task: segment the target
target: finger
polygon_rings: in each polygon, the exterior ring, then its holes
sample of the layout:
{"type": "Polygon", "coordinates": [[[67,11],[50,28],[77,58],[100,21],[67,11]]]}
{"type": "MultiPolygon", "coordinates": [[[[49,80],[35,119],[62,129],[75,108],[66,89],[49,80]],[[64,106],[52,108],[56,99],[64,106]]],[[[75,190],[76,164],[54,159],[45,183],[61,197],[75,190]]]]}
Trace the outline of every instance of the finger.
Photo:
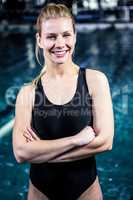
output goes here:
{"type": "Polygon", "coordinates": [[[87,126],[88,129],[92,131],[94,131],[94,130],[91,126],[87,126]]]}
{"type": "Polygon", "coordinates": [[[40,139],[37,135],[34,129],[32,127],[31,130],[33,135],[37,140],[40,139]]]}
{"type": "Polygon", "coordinates": [[[89,133],[91,133],[95,134],[95,133],[94,129],[90,126],[87,127],[89,133]]]}
{"type": "Polygon", "coordinates": [[[28,142],[32,142],[30,141],[32,140],[26,139],[27,144],[28,142]]]}
{"type": "Polygon", "coordinates": [[[23,135],[25,138],[31,141],[34,141],[34,139],[30,134],[25,132],[23,135]]]}
{"type": "Polygon", "coordinates": [[[40,139],[32,129],[33,128],[27,127],[27,129],[35,140],[36,140],[40,139]]]}
{"type": "Polygon", "coordinates": [[[27,134],[29,133],[24,132],[23,135],[25,138],[29,138],[31,137],[27,134]]]}
{"type": "Polygon", "coordinates": [[[26,127],[25,132],[26,133],[30,136],[29,137],[34,138],[32,139],[36,140],[35,137],[33,137],[33,135],[29,128],[26,127]]]}
{"type": "Polygon", "coordinates": [[[32,140],[26,137],[25,136],[26,142],[31,142],[32,140]]]}
{"type": "Polygon", "coordinates": [[[24,130],[23,136],[24,135],[25,135],[29,138],[32,138],[32,136],[28,130],[24,130]]]}
{"type": "Polygon", "coordinates": [[[90,132],[92,133],[89,133],[89,142],[91,142],[95,137],[95,136],[94,132],[90,132]]]}
{"type": "Polygon", "coordinates": [[[31,140],[29,141],[33,140],[28,136],[30,135],[23,134],[23,136],[24,136],[26,140],[31,140]]]}

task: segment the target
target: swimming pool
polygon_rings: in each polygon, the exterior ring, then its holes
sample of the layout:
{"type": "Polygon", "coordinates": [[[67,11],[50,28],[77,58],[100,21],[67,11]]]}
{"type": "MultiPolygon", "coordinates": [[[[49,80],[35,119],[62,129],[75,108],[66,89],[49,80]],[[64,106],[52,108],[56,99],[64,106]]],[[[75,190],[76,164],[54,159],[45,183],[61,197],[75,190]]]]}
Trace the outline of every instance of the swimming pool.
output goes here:
{"type": "MultiPolygon", "coordinates": [[[[133,172],[132,174],[133,163],[132,154],[133,138],[132,134],[133,130],[133,124],[132,120],[133,114],[133,104],[132,106],[133,94],[132,90],[133,82],[133,69],[132,65],[133,61],[132,47],[133,43],[133,30],[124,29],[120,30],[109,28],[110,29],[78,32],[76,49],[74,57],[76,63],[82,67],[88,67],[102,71],[107,75],[110,85],[114,108],[115,120],[115,134],[113,150],[112,151],[97,155],[97,161],[98,171],[104,195],[104,200],[133,200],[133,172]]],[[[33,33],[26,34],[20,33],[1,33],[0,38],[2,52],[0,50],[0,78],[1,82],[0,91],[0,128],[13,119],[14,115],[14,105],[16,94],[23,83],[31,80],[40,71],[41,67],[36,62],[34,56],[34,46],[35,38],[33,33]]],[[[1,200],[25,200],[26,198],[28,183],[28,174],[29,164],[18,165],[13,157],[11,136],[12,132],[11,129],[7,134],[0,137],[0,144],[1,148],[0,153],[0,196],[1,200]]]]}

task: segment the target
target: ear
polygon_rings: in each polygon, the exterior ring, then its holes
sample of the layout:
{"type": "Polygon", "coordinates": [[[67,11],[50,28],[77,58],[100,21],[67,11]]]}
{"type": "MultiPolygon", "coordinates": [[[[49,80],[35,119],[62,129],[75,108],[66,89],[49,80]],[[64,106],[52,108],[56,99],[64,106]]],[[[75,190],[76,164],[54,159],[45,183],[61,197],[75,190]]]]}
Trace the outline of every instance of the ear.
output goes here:
{"type": "Polygon", "coordinates": [[[36,40],[37,44],[40,48],[44,48],[43,47],[40,35],[38,34],[40,33],[36,33],[36,40]]]}

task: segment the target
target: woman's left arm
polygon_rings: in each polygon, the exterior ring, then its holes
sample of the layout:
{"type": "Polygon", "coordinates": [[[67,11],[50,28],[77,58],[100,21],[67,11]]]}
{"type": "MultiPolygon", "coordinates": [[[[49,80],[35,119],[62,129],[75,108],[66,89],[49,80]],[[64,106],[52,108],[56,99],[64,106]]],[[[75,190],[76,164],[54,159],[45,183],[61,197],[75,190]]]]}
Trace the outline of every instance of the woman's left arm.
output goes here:
{"type": "Polygon", "coordinates": [[[87,69],[86,72],[86,77],[87,83],[92,99],[93,105],[92,103],[93,119],[93,128],[96,135],[95,139],[94,139],[88,144],[82,147],[80,147],[76,149],[71,150],[68,152],[50,161],[51,162],[62,162],[76,160],[91,156],[98,153],[110,150],[112,149],[113,140],[114,132],[114,120],[112,102],[109,85],[108,80],[104,73],[100,72],[101,71],[87,69]]]}

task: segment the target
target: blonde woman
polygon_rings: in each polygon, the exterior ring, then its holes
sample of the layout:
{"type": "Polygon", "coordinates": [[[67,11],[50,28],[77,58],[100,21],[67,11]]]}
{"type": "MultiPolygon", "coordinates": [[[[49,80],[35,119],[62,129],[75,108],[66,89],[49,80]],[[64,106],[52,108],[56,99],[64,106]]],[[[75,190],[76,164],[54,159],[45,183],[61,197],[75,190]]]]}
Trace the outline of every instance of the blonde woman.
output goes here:
{"type": "Polygon", "coordinates": [[[75,47],[76,39],[75,23],[70,11],[67,7],[61,4],[48,4],[41,12],[37,20],[37,31],[36,36],[37,46],[36,53],[42,48],[45,63],[38,77],[30,84],[22,87],[17,97],[16,103],[15,122],[13,130],[13,148],[16,159],[19,163],[30,162],[30,178],[29,185],[28,200],[44,200],[48,199],[53,200],[102,200],[102,194],[96,169],[95,154],[106,151],[111,150],[112,146],[114,132],[114,128],[112,104],[108,81],[105,75],[101,71],[92,70],[88,68],[82,69],[73,62],[72,55],[75,47]]]}

